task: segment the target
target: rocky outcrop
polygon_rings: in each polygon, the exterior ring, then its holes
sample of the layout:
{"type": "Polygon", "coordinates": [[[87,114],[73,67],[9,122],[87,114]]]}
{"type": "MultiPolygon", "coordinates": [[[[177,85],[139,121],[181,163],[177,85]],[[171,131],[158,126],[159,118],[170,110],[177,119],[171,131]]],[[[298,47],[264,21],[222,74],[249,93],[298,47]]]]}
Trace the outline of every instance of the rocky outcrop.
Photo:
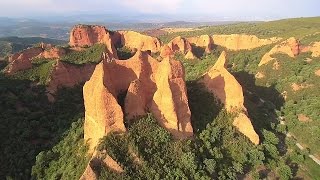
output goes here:
{"type": "Polygon", "coordinates": [[[191,37],[186,39],[190,42],[190,43],[195,45],[196,46],[203,48],[204,48],[206,53],[211,53],[213,49],[213,45],[214,46],[212,37],[208,35],[203,35],[196,37],[191,37]]]}
{"type": "Polygon", "coordinates": [[[69,45],[72,46],[81,46],[79,47],[87,46],[91,46],[97,43],[99,43],[103,42],[105,37],[108,33],[107,29],[103,26],[91,25],[75,25],[71,31],[70,36],[70,40],[69,45]]]}
{"type": "Polygon", "coordinates": [[[160,55],[163,59],[164,58],[173,56],[173,52],[169,46],[165,44],[165,45],[161,47],[160,55]]]}
{"type": "Polygon", "coordinates": [[[66,54],[66,50],[64,48],[56,47],[52,47],[48,49],[45,49],[42,53],[37,56],[37,57],[49,59],[56,59],[60,58],[66,54]]]}
{"type": "Polygon", "coordinates": [[[47,86],[48,96],[50,101],[54,101],[54,99],[52,95],[61,87],[72,87],[79,84],[83,83],[90,79],[91,76],[93,72],[95,65],[91,64],[81,65],[82,66],[69,64],[58,60],[57,61],[52,71],[50,76],[50,80],[47,86]]]}
{"type": "Polygon", "coordinates": [[[124,114],[126,114],[126,119],[134,119],[134,117],[144,115],[150,110],[161,125],[178,138],[186,138],[193,135],[190,119],[191,114],[189,109],[184,78],[184,72],[182,64],[178,61],[172,60],[166,58],[159,62],[151,57],[147,52],[138,51],[133,57],[127,60],[104,60],[96,67],[92,76],[83,88],[85,104],[85,138],[93,150],[99,139],[111,131],[121,132],[125,131],[123,119],[124,114]]]}
{"type": "Polygon", "coordinates": [[[98,144],[98,140],[107,134],[112,131],[119,132],[125,132],[125,127],[123,121],[123,114],[120,106],[117,101],[116,96],[114,96],[115,92],[112,86],[110,75],[112,75],[104,65],[103,62],[96,66],[94,72],[91,77],[89,81],[86,82],[83,88],[85,111],[84,137],[90,146],[91,151],[98,144]]]}
{"type": "Polygon", "coordinates": [[[319,69],[314,72],[314,73],[316,76],[320,76],[320,69],[319,69]]]}
{"type": "Polygon", "coordinates": [[[147,51],[151,51],[152,53],[159,52],[161,48],[161,43],[157,38],[145,35],[142,34],[137,32],[131,31],[117,31],[113,36],[114,41],[115,39],[115,44],[119,44],[122,46],[124,46],[133,50],[147,51]]]}
{"type": "Polygon", "coordinates": [[[168,45],[172,51],[172,52],[177,53],[175,52],[180,52],[180,53],[184,54],[186,59],[194,59],[196,58],[192,51],[192,47],[189,41],[184,38],[183,38],[180,36],[177,37],[171,40],[168,44],[168,45]]]}
{"type": "Polygon", "coordinates": [[[151,110],[156,118],[158,119],[160,124],[176,137],[182,139],[189,137],[193,135],[193,131],[190,120],[191,114],[188,104],[188,100],[186,92],[186,87],[184,79],[184,69],[180,61],[171,61],[167,58],[160,62],[158,69],[155,75],[156,92],[154,94],[152,103],[151,110]]]}
{"type": "Polygon", "coordinates": [[[261,79],[265,77],[265,75],[261,72],[257,72],[255,75],[256,80],[257,79],[261,79]]]}
{"type": "Polygon", "coordinates": [[[280,64],[278,60],[276,60],[273,64],[273,65],[272,69],[275,70],[279,70],[280,66],[280,64]]]}
{"type": "Polygon", "coordinates": [[[185,54],[190,51],[192,51],[192,47],[190,43],[184,38],[183,38],[180,36],[177,37],[171,40],[168,44],[168,45],[174,53],[175,52],[180,52],[184,54],[185,54]]]}
{"type": "Polygon", "coordinates": [[[315,42],[315,44],[314,42],[310,48],[311,53],[312,51],[312,55],[310,56],[315,57],[320,57],[320,42],[315,42]]]}
{"type": "Polygon", "coordinates": [[[185,59],[196,59],[196,56],[194,55],[192,51],[188,51],[185,55],[185,59]]]}
{"type": "Polygon", "coordinates": [[[21,52],[14,54],[10,57],[9,58],[9,64],[6,68],[6,73],[8,74],[12,74],[17,72],[18,71],[24,70],[32,68],[32,66],[31,59],[37,56],[41,53],[42,53],[43,49],[39,47],[31,47],[33,48],[29,48],[21,52]]]}
{"type": "Polygon", "coordinates": [[[303,114],[298,114],[297,116],[299,121],[302,122],[308,122],[312,120],[307,116],[303,114]]]}
{"type": "Polygon", "coordinates": [[[300,52],[301,50],[300,45],[298,40],[293,37],[292,37],[282,42],[274,47],[267,53],[263,56],[259,64],[259,66],[261,66],[275,59],[275,58],[272,57],[272,55],[277,54],[285,54],[293,58],[297,56],[300,52]]]}
{"type": "Polygon", "coordinates": [[[201,81],[209,91],[213,93],[224,105],[228,112],[238,112],[238,116],[234,119],[233,125],[237,127],[237,129],[251,140],[255,144],[259,144],[259,137],[254,130],[250,120],[247,116],[247,112],[244,106],[244,100],[243,91],[241,86],[232,74],[229,73],[226,68],[227,63],[226,62],[226,53],[223,51],[218,60],[214,66],[204,75],[201,81]]]}
{"type": "Polygon", "coordinates": [[[99,179],[99,175],[96,168],[99,167],[107,167],[111,170],[116,173],[121,173],[124,171],[118,163],[114,160],[107,154],[103,153],[105,155],[101,155],[101,153],[99,153],[95,152],[93,156],[89,162],[84,172],[80,178],[80,180],[97,180],[99,179]],[[105,156],[104,160],[102,157],[101,157],[99,156],[105,156]]]}
{"type": "Polygon", "coordinates": [[[295,83],[291,84],[291,87],[293,91],[298,91],[302,89],[308,88],[314,86],[311,84],[304,84],[306,83],[300,84],[295,83]]]}
{"type": "Polygon", "coordinates": [[[117,55],[116,50],[112,41],[112,38],[109,32],[104,26],[90,25],[77,25],[75,26],[74,26],[70,34],[70,40],[69,45],[71,46],[78,47],[91,46],[97,43],[101,43],[106,45],[107,49],[110,55],[111,53],[117,59],[117,55]]]}
{"type": "Polygon", "coordinates": [[[264,39],[260,39],[256,36],[254,35],[236,34],[233,34],[229,35],[213,35],[212,38],[215,45],[217,45],[225,47],[228,49],[237,51],[240,50],[250,50],[259,47],[277,42],[281,40],[281,38],[276,38],[264,39]]]}

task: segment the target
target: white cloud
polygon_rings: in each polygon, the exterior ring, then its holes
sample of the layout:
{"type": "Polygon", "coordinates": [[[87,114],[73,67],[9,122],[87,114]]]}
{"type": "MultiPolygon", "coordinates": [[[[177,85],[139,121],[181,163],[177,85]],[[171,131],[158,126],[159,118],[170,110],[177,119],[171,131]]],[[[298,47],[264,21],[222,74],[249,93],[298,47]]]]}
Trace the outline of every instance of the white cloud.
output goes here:
{"type": "Polygon", "coordinates": [[[183,2],[183,0],[139,0],[124,0],[118,2],[125,6],[134,10],[136,10],[143,13],[160,13],[165,12],[171,14],[169,13],[174,13],[181,5],[183,2]]]}

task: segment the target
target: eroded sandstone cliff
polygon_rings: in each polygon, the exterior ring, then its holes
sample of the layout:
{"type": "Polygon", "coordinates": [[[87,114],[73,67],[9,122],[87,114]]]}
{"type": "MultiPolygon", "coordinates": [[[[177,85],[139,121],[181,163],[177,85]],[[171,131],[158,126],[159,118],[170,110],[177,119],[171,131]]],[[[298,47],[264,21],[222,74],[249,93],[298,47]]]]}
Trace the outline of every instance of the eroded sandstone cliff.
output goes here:
{"type": "Polygon", "coordinates": [[[190,43],[195,45],[196,46],[203,48],[204,48],[206,54],[207,53],[211,53],[213,49],[214,46],[212,37],[208,35],[203,35],[196,37],[191,37],[186,39],[190,42],[190,43]]]}
{"type": "Polygon", "coordinates": [[[139,33],[134,31],[117,31],[119,32],[115,32],[113,36],[114,43],[120,45],[120,46],[124,46],[131,49],[131,50],[150,51],[153,53],[159,52],[161,48],[161,43],[157,38],[139,33]]]}
{"type": "Polygon", "coordinates": [[[261,39],[254,35],[236,34],[232,34],[230,35],[213,35],[212,38],[214,42],[214,44],[225,47],[228,49],[233,50],[248,50],[253,49],[259,47],[277,42],[281,40],[281,38],[275,38],[265,39],[261,39]]]}
{"type": "Polygon", "coordinates": [[[177,37],[171,40],[168,44],[168,45],[172,51],[172,52],[177,53],[175,52],[179,52],[183,54],[184,54],[186,59],[194,59],[196,58],[194,54],[193,55],[192,47],[189,41],[186,39],[180,36],[177,37]]]}
{"type": "Polygon", "coordinates": [[[250,119],[246,116],[247,112],[244,106],[244,100],[243,91],[241,86],[232,74],[229,73],[226,68],[226,53],[223,51],[218,60],[214,66],[204,75],[201,81],[209,91],[213,93],[224,105],[227,111],[239,113],[238,114],[233,123],[233,124],[237,129],[251,140],[255,144],[259,144],[259,137],[255,131],[252,125],[250,119]]]}
{"type": "Polygon", "coordinates": [[[97,43],[101,43],[106,45],[108,53],[113,55],[116,59],[117,57],[117,53],[110,33],[104,26],[90,25],[75,25],[71,31],[70,36],[70,40],[69,44],[70,46],[79,47],[91,46],[97,43]]]}
{"type": "Polygon", "coordinates": [[[259,64],[259,66],[261,66],[275,59],[275,58],[272,57],[272,55],[279,54],[285,54],[293,58],[297,56],[301,51],[301,48],[299,42],[296,38],[292,37],[288,39],[275,46],[267,53],[263,56],[259,64]]]}
{"type": "Polygon", "coordinates": [[[179,61],[171,60],[167,58],[160,62],[154,59],[146,52],[138,51],[133,57],[127,60],[104,60],[97,66],[91,78],[84,86],[85,114],[85,139],[88,140],[92,150],[97,144],[98,140],[111,131],[117,131],[121,132],[125,131],[123,119],[124,113],[127,115],[127,119],[132,119],[137,116],[144,115],[150,110],[162,126],[172,133],[174,137],[181,138],[186,138],[193,135],[190,119],[191,114],[189,109],[184,78],[184,70],[182,65],[179,61]],[[124,104],[121,103],[122,99],[118,96],[124,97],[124,104]]]}
{"type": "Polygon", "coordinates": [[[43,52],[43,49],[40,47],[31,47],[33,48],[29,48],[21,52],[13,54],[13,55],[9,57],[9,63],[6,69],[6,73],[9,74],[13,74],[17,72],[18,71],[29,69],[32,67],[31,59],[37,56],[43,52]]]}

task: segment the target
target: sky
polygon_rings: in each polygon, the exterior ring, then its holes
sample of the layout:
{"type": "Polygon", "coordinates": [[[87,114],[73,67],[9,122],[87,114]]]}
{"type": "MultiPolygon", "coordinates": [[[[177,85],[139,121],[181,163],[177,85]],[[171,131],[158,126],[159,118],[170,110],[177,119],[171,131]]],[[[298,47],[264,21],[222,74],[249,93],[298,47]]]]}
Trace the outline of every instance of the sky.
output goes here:
{"type": "Polygon", "coordinates": [[[270,17],[277,18],[302,17],[320,16],[320,0],[119,0],[115,1],[107,0],[0,0],[0,17],[26,17],[49,16],[64,16],[82,14],[115,14],[130,15],[134,14],[155,15],[164,15],[180,17],[197,17],[210,18],[217,17],[222,19],[227,17],[238,18],[261,18],[266,18],[270,17]]]}

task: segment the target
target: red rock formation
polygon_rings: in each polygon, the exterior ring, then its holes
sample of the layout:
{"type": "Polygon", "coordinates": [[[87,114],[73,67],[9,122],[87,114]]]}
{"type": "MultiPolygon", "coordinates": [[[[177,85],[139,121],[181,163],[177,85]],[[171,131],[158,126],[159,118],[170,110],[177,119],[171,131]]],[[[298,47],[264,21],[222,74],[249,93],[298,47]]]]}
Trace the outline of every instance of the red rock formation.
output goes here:
{"type": "Polygon", "coordinates": [[[286,54],[291,57],[293,58],[297,56],[300,52],[301,47],[300,49],[299,41],[293,37],[292,37],[282,42],[274,47],[267,53],[263,56],[259,64],[259,67],[275,59],[272,56],[272,55],[282,53],[282,54],[286,54]]]}
{"type": "Polygon", "coordinates": [[[161,43],[157,38],[145,35],[142,34],[137,32],[131,31],[119,31],[113,35],[113,39],[116,40],[115,43],[124,46],[133,50],[136,49],[136,50],[145,51],[151,51],[152,53],[159,52],[161,48],[161,43]]]}
{"type": "Polygon", "coordinates": [[[83,83],[90,79],[91,76],[93,72],[95,65],[89,64],[78,66],[80,65],[74,65],[62,62],[57,60],[57,62],[53,69],[51,73],[50,80],[47,86],[48,95],[50,101],[54,100],[51,95],[56,93],[55,92],[61,87],[72,87],[79,84],[83,83]]]}
{"type": "Polygon", "coordinates": [[[117,55],[115,47],[110,34],[107,29],[103,26],[91,25],[78,25],[74,27],[73,28],[70,34],[70,40],[69,45],[71,46],[80,47],[87,46],[91,46],[97,43],[100,43],[105,44],[109,52],[115,57],[117,57],[117,55]]]}
{"type": "Polygon", "coordinates": [[[205,52],[207,53],[211,53],[214,43],[213,45],[213,40],[211,36],[207,35],[200,35],[202,36],[187,38],[187,39],[190,43],[195,45],[196,46],[200,47],[205,48],[205,52]]]}
{"type": "Polygon", "coordinates": [[[172,51],[172,52],[177,53],[175,52],[180,52],[184,54],[185,55],[185,59],[194,59],[197,57],[193,54],[192,49],[192,47],[188,40],[185,39],[180,36],[178,36],[169,42],[168,45],[172,51]]]}
{"type": "Polygon", "coordinates": [[[10,57],[9,58],[9,64],[7,68],[6,69],[6,73],[11,74],[12,74],[18,71],[23,70],[30,69],[32,66],[31,59],[37,56],[43,51],[42,48],[38,47],[31,47],[33,48],[29,48],[21,52],[14,54],[10,57]]]}
{"type": "Polygon", "coordinates": [[[244,98],[242,88],[233,75],[229,73],[225,67],[227,66],[226,59],[226,53],[223,51],[218,60],[214,66],[204,75],[201,81],[207,88],[211,92],[224,104],[227,111],[232,112],[239,112],[238,116],[234,119],[233,125],[237,127],[237,129],[251,140],[255,144],[259,144],[259,137],[254,130],[250,120],[246,115],[247,113],[246,109],[244,106],[244,98]]]}
{"type": "Polygon", "coordinates": [[[233,34],[229,35],[213,35],[212,38],[214,42],[214,44],[225,47],[228,49],[233,50],[248,50],[253,49],[259,47],[277,42],[282,39],[280,38],[276,38],[264,39],[260,39],[254,35],[236,34],[233,34]]]}
{"type": "Polygon", "coordinates": [[[84,86],[84,95],[86,112],[85,131],[85,139],[89,141],[91,149],[95,147],[99,139],[111,131],[125,131],[123,123],[123,113],[120,106],[117,101],[119,94],[125,95],[124,104],[123,109],[129,120],[136,116],[145,115],[149,109],[162,126],[168,129],[176,137],[185,138],[193,135],[190,120],[190,112],[187,99],[183,67],[179,61],[164,59],[161,63],[154,59],[145,52],[138,51],[135,56],[127,60],[116,60],[114,61],[106,60],[100,63],[96,68],[91,78],[84,86]]]}
{"type": "Polygon", "coordinates": [[[180,52],[184,54],[185,54],[190,51],[192,52],[192,47],[190,43],[184,38],[183,38],[180,36],[177,37],[171,40],[168,44],[168,45],[174,53],[175,52],[180,52]]]}

